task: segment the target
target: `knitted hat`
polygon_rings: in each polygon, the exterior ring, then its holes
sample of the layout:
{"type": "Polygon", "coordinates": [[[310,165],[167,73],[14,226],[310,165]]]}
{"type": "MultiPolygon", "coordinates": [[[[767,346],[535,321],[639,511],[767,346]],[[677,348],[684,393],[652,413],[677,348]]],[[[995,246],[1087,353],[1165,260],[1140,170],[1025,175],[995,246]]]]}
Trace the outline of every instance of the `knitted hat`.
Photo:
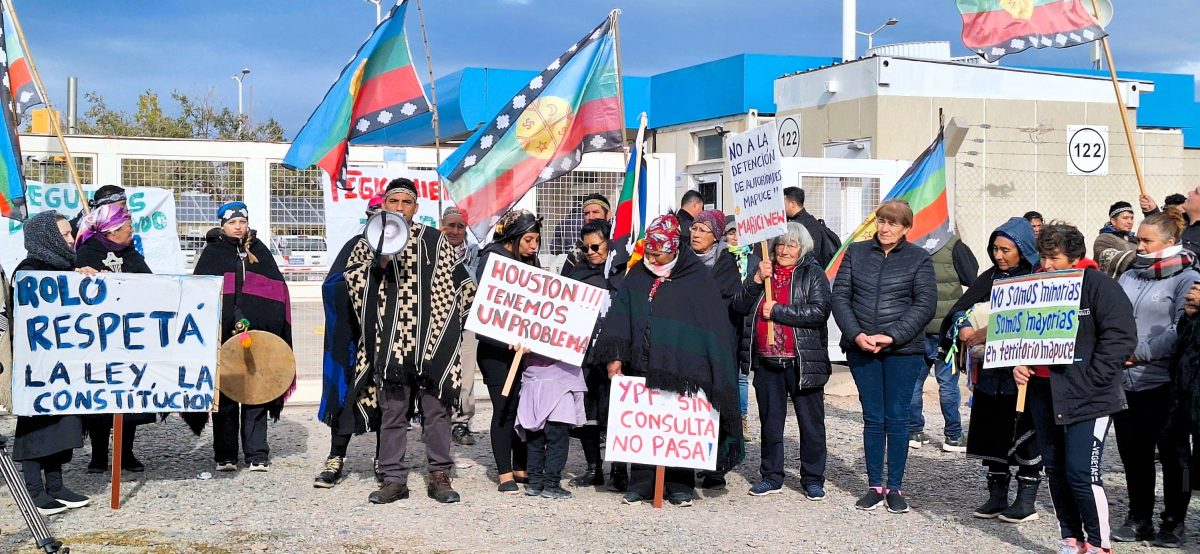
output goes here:
{"type": "Polygon", "coordinates": [[[239,218],[248,219],[248,209],[245,203],[240,201],[236,201],[227,203],[219,207],[217,212],[217,216],[221,223],[224,224],[235,218],[239,218]]]}
{"type": "Polygon", "coordinates": [[[646,230],[645,239],[645,250],[667,253],[677,252],[679,248],[680,234],[680,227],[677,218],[672,214],[666,214],[655,219],[646,230]]]}
{"type": "Polygon", "coordinates": [[[1115,217],[1122,213],[1126,212],[1133,213],[1132,205],[1128,202],[1122,201],[1118,201],[1110,206],[1109,215],[1110,219],[1115,217]]]}
{"type": "Polygon", "coordinates": [[[725,214],[719,210],[714,209],[703,211],[695,217],[694,224],[707,226],[718,239],[722,235],[725,228],[725,214]]]}
{"type": "Polygon", "coordinates": [[[736,230],[736,217],[731,214],[725,216],[725,225],[724,232],[728,233],[731,231],[736,230]]]}

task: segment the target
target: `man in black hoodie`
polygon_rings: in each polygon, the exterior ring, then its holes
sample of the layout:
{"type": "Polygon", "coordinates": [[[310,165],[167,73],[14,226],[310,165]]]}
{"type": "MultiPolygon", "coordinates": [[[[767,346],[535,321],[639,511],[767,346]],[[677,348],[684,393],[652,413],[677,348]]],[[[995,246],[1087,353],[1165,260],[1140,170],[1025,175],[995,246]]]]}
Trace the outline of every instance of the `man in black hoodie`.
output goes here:
{"type": "Polygon", "coordinates": [[[788,187],[784,189],[785,209],[789,221],[799,223],[804,226],[813,239],[813,256],[823,268],[827,266],[841,246],[840,241],[823,223],[808,212],[804,207],[805,197],[804,190],[798,187],[788,187]]]}
{"type": "Polygon", "coordinates": [[[1027,408],[1034,422],[1064,547],[1087,548],[1086,552],[1110,552],[1111,542],[1108,501],[1104,491],[1100,467],[1111,415],[1127,408],[1121,377],[1125,364],[1133,355],[1137,337],[1132,305],[1118,283],[1096,269],[1096,264],[1084,257],[1087,242],[1076,227],[1056,222],[1045,226],[1038,237],[1038,249],[1043,270],[1084,269],[1075,348],[1075,362],[1069,365],[1045,366],[1015,366],[1013,375],[1017,385],[1028,385],[1027,408]]]}
{"type": "Polygon", "coordinates": [[[690,190],[685,193],[681,199],[680,208],[675,215],[680,226],[680,237],[681,243],[687,243],[690,239],[690,229],[695,219],[704,209],[704,203],[703,198],[700,192],[694,190],[690,190]]]}

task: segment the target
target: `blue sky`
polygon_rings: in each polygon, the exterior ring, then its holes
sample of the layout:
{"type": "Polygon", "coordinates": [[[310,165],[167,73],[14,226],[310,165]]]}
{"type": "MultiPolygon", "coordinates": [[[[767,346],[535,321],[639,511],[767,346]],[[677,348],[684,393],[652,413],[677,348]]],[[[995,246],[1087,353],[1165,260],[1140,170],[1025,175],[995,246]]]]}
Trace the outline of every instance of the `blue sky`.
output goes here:
{"type": "MultiPolygon", "coordinates": [[[[249,66],[246,97],[255,119],[277,118],[290,136],[297,132],[343,66],[374,26],[374,6],[364,0],[208,0],[203,2],[128,0],[15,0],[33,54],[56,106],[65,109],[66,77],[79,76],[81,92],[98,91],[113,108],[133,110],[138,93],[149,88],[166,97],[172,89],[199,96],[212,91],[217,101],[236,108],[237,96],[233,74],[249,66]]],[[[437,77],[465,67],[541,68],[617,7],[621,9],[622,56],[626,74],[647,75],[739,53],[840,56],[841,1],[831,0],[422,0],[437,77]]],[[[1156,0],[1153,9],[1135,9],[1132,1],[1117,2],[1114,22],[1109,27],[1118,69],[1200,74],[1200,54],[1193,37],[1200,20],[1194,0],[1156,0]]],[[[924,40],[950,40],[957,54],[967,54],[960,41],[961,21],[953,0],[858,0],[858,29],[870,31],[892,16],[901,22],[876,36],[876,44],[924,40]]],[[[1089,67],[1090,47],[1032,52],[1006,57],[1004,65],[1089,67]]],[[[413,4],[408,19],[409,40],[423,83],[427,71],[413,4]]]]}

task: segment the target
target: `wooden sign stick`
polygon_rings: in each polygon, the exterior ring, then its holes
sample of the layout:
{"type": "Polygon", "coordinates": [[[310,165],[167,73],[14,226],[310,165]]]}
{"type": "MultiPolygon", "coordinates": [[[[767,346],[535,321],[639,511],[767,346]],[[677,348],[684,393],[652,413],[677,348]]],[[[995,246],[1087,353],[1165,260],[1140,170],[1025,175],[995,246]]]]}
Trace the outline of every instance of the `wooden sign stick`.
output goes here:
{"type": "Polygon", "coordinates": [[[664,488],[665,476],[665,466],[656,466],[654,493],[652,504],[654,508],[659,509],[663,507],[664,488]]]}
{"type": "Polygon", "coordinates": [[[1027,383],[1025,384],[1018,385],[1018,393],[1016,407],[1016,412],[1021,413],[1025,412],[1026,401],[1027,387],[1027,383]]]}
{"type": "Polygon", "coordinates": [[[123,414],[118,413],[113,415],[113,434],[112,457],[111,486],[110,508],[117,511],[120,507],[120,495],[123,431],[123,414]]]}
{"type": "MultiPolygon", "coordinates": [[[[770,277],[764,279],[764,288],[765,299],[768,303],[773,301],[773,294],[770,277]]],[[[772,322],[768,319],[767,324],[768,344],[775,344],[775,328],[772,322]]],[[[768,252],[767,240],[761,242],[762,259],[769,262],[770,258],[768,252]]]]}
{"type": "Polygon", "coordinates": [[[507,397],[509,394],[522,359],[524,353],[524,349],[518,348],[510,367],[501,395],[507,397]]]}

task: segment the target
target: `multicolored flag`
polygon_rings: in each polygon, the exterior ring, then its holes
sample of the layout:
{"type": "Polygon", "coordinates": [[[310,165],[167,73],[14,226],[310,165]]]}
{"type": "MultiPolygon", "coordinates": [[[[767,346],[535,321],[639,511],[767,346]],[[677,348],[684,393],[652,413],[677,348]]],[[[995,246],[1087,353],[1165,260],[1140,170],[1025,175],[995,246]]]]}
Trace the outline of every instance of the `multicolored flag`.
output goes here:
{"type": "MultiPolygon", "coordinates": [[[[27,218],[26,195],[26,187],[21,164],[22,159],[17,132],[18,120],[14,111],[15,104],[7,86],[0,86],[0,216],[22,221],[27,218]]],[[[4,20],[0,27],[6,30],[0,37],[0,47],[7,51],[12,44],[17,43],[15,36],[8,33],[8,16],[0,9],[0,19],[4,20]],[[11,35],[15,40],[8,40],[11,35]]],[[[10,69],[6,61],[10,59],[0,55],[0,80],[6,85],[13,82],[10,69]]],[[[21,61],[25,61],[22,52],[21,61]]]]}
{"type": "Polygon", "coordinates": [[[283,165],[292,169],[306,169],[316,164],[327,173],[334,185],[344,188],[348,146],[357,136],[394,125],[430,111],[430,106],[412,64],[404,30],[404,16],[407,5],[406,0],[396,5],[379,24],[347,65],[298,134],[283,160],[283,165]]]}
{"type": "MultiPolygon", "coordinates": [[[[907,233],[907,240],[932,254],[946,244],[953,235],[949,214],[946,180],[944,136],[940,131],[938,137],[920,156],[899,180],[883,200],[906,200],[914,213],[913,227],[907,233]]],[[[866,219],[844,242],[827,267],[826,272],[831,282],[835,277],[849,245],[856,242],[872,239],[877,231],[875,210],[866,219]]]]}
{"type": "Polygon", "coordinates": [[[611,16],[552,62],[513,97],[491,122],[482,127],[437,169],[447,182],[446,189],[466,218],[476,238],[483,240],[499,218],[534,186],[565,174],[576,167],[586,152],[614,150],[623,147],[623,122],[618,97],[618,79],[613,20],[611,16]]]}
{"type": "Polygon", "coordinates": [[[5,16],[3,25],[0,29],[0,40],[3,40],[6,66],[5,84],[9,90],[14,106],[17,122],[21,121],[30,108],[46,103],[38,92],[32,78],[27,58],[9,17],[5,16]]]}
{"type": "Polygon", "coordinates": [[[963,19],[963,43],[991,63],[1006,55],[1023,51],[1030,48],[1067,48],[1097,40],[1108,35],[1079,0],[955,0],[963,19]]]}
{"type": "Polygon", "coordinates": [[[643,112],[640,116],[640,122],[635,141],[632,145],[623,184],[616,208],[610,242],[617,248],[623,248],[630,256],[628,265],[632,266],[640,260],[642,240],[645,234],[647,201],[646,166],[644,148],[644,136],[647,123],[647,115],[643,112]]]}

